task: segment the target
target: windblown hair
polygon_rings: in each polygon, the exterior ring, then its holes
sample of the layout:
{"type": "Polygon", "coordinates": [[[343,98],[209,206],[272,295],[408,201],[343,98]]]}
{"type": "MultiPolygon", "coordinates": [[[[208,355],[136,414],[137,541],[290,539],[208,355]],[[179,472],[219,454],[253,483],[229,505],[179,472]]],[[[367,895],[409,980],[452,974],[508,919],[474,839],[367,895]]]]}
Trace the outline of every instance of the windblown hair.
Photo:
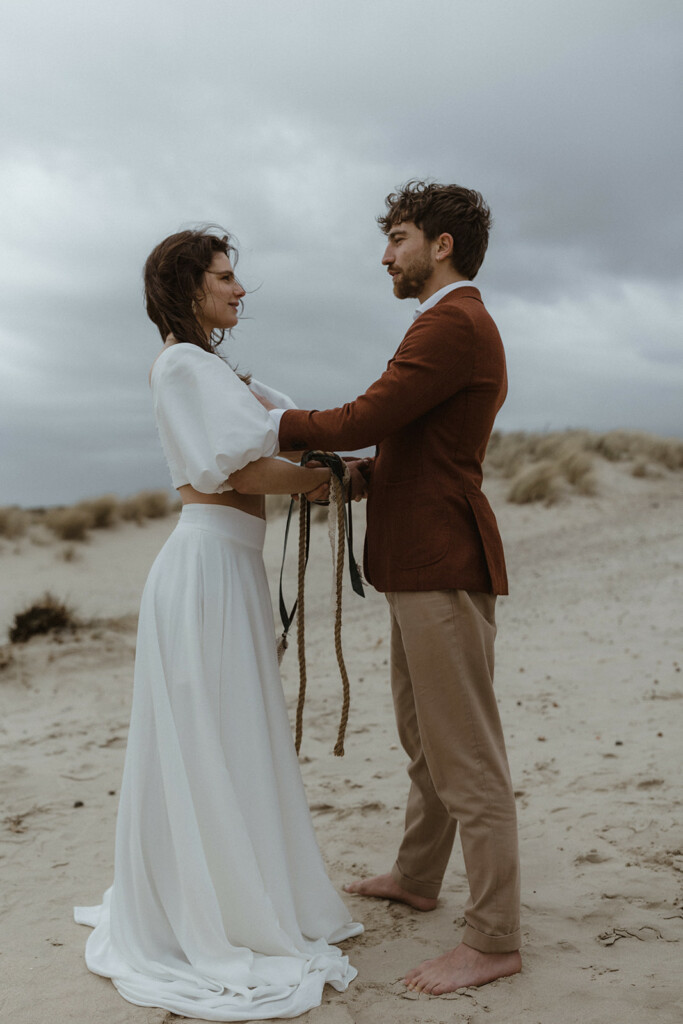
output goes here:
{"type": "Polygon", "coordinates": [[[445,185],[413,179],[405,184],[400,190],[387,196],[385,200],[388,212],[376,219],[385,235],[400,222],[411,222],[423,231],[426,239],[431,242],[443,233],[451,234],[453,241],[452,264],[456,270],[470,280],[474,279],[483,261],[487,249],[489,232],[492,222],[490,210],[480,193],[454,184],[445,185]]]}
{"type": "Polygon", "coordinates": [[[194,301],[202,286],[205,272],[209,268],[216,253],[223,253],[236,263],[238,254],[227,233],[215,233],[224,229],[209,226],[191,230],[185,230],[165,238],[149,255],[144,268],[144,282],[146,309],[149,317],[157,327],[164,341],[171,332],[179,342],[192,343],[208,352],[215,353],[225,334],[225,330],[214,330],[208,339],[195,314],[194,301]]]}

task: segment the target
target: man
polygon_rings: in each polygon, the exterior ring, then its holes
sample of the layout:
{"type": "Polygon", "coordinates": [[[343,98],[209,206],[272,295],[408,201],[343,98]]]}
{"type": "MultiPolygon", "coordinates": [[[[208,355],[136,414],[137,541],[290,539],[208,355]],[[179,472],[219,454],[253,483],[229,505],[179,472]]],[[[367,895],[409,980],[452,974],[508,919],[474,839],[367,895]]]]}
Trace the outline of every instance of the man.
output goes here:
{"type": "Polygon", "coordinates": [[[504,352],[498,331],[471,282],[485,258],[491,214],[479,193],[457,186],[413,181],[386,199],[387,214],[377,219],[388,241],[382,262],[392,277],[395,296],[420,300],[413,322],[382,377],[352,403],[329,411],[277,410],[280,449],[354,450],[377,443],[376,458],[359,463],[353,474],[356,496],[362,471],[368,495],[365,570],[368,581],[386,594],[391,614],[391,681],[400,738],[409,758],[410,786],[403,839],[391,873],[345,885],[346,892],[398,900],[422,911],[434,910],[458,823],[470,890],[463,939],[457,947],[409,972],[404,980],[410,989],[440,994],[517,973],[521,968],[519,921],[519,879],[515,804],[493,684],[496,595],[508,593],[504,556],[495,518],[481,490],[482,462],[495,417],[507,390],[504,352]]]}

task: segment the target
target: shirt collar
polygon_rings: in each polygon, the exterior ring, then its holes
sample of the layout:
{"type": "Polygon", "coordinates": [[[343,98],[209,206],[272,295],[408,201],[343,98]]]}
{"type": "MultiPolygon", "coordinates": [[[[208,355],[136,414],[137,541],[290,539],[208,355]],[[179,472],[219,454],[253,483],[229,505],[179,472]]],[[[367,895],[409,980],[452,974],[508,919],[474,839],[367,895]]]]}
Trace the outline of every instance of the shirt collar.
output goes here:
{"type": "Polygon", "coordinates": [[[431,308],[450,292],[460,287],[472,286],[472,282],[468,280],[453,282],[445,286],[434,293],[418,306],[413,315],[413,320],[417,319],[419,315],[431,308]]]}

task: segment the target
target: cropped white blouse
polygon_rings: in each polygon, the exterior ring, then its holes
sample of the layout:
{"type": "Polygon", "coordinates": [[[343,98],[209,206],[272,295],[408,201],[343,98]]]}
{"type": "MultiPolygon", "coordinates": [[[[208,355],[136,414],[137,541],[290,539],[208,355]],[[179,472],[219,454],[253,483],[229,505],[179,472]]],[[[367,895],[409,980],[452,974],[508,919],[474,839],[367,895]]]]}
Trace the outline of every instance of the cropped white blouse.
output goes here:
{"type": "Polygon", "coordinates": [[[202,493],[221,493],[232,489],[226,479],[233,473],[259,458],[276,455],[279,450],[277,433],[269,415],[252,392],[259,393],[280,407],[295,408],[292,399],[254,380],[248,387],[223,359],[190,343],[176,343],[160,354],[152,369],[151,384],[157,427],[175,489],[188,483],[202,493]]]}

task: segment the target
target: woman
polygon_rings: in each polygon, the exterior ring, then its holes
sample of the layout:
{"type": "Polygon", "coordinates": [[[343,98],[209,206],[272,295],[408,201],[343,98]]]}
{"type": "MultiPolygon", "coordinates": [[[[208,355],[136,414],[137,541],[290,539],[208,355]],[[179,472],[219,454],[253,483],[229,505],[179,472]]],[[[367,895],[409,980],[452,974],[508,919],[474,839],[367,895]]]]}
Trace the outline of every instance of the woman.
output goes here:
{"type": "MultiPolygon", "coordinates": [[[[306,469],[274,457],[278,443],[269,416],[248,386],[215,351],[225,331],[236,325],[244,290],[234,276],[229,239],[203,230],[174,234],[154,249],[145,266],[146,309],[165,341],[150,376],[157,425],[172,477],[184,503],[178,524],[153,565],[141,601],[132,714],[117,823],[114,882],[99,908],[76,908],[76,921],[95,927],[86,946],[86,962],[92,972],[111,978],[121,994],[134,1004],[160,1007],[185,1016],[222,1021],[293,1017],[320,1003],[324,983],[343,991],[357,973],[338,949],[328,944],[360,933],[327,877],[314,836],[292,740],[276,660],[274,623],[262,557],[265,528],[264,493],[321,492],[330,474],[326,468],[306,469]]],[[[275,393],[252,381],[251,388],[262,395],[275,393]]]]}

